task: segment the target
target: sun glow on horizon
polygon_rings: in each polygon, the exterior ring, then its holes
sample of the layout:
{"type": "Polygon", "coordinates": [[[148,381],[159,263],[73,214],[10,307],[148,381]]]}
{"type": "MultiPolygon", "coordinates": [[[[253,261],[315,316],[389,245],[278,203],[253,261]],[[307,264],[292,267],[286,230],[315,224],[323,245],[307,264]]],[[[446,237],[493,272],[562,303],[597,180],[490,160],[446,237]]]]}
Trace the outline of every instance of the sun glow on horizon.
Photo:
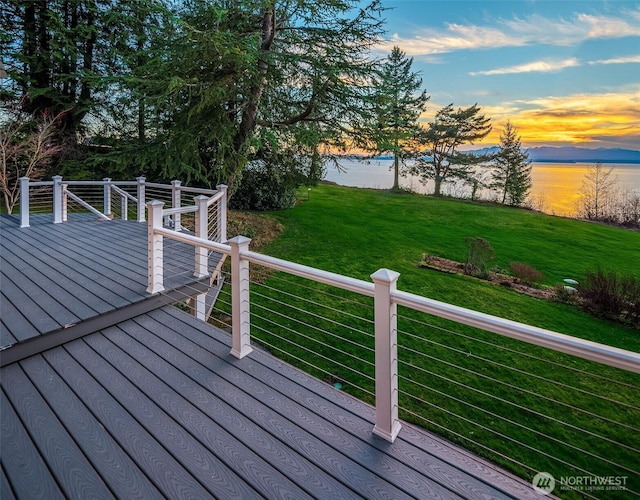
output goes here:
{"type": "MultiPolygon", "coordinates": [[[[640,87],[623,92],[600,94],[578,94],[560,97],[551,96],[524,101],[505,103],[499,106],[481,106],[482,112],[492,119],[493,130],[485,139],[475,144],[480,146],[497,145],[508,120],[516,127],[525,147],[545,145],[550,146],[577,146],[593,148],[614,146],[626,149],[640,149],[640,87]]],[[[422,118],[425,126],[432,120],[438,105],[431,102],[429,108],[422,118]]]]}

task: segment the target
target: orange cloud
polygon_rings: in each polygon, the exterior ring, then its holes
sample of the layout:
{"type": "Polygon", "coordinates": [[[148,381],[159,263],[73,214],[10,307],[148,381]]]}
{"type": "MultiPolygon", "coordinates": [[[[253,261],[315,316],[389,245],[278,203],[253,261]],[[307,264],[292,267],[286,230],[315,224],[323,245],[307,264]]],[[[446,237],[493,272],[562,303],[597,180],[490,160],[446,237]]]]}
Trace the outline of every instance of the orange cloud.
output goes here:
{"type": "Polygon", "coordinates": [[[586,147],[617,147],[640,149],[640,88],[615,93],[595,94],[577,94],[572,96],[539,98],[527,101],[518,101],[492,107],[488,106],[481,108],[485,114],[492,117],[493,130],[482,144],[497,144],[507,120],[517,127],[524,145],[529,147],[543,144],[550,145],[580,145],[586,147]]]}

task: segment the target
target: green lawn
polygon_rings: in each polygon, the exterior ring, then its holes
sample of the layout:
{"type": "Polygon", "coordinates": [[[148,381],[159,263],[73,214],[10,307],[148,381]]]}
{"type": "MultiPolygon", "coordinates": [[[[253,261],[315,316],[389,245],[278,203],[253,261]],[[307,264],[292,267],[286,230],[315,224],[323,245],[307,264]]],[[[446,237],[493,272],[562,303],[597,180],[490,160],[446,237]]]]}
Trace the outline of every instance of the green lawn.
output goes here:
{"type": "MultiPolygon", "coordinates": [[[[630,488],[640,492],[639,456],[640,377],[614,369],[400,308],[398,333],[401,417],[430,429],[490,459],[529,480],[538,471],[547,471],[558,477],[591,472],[598,475],[627,475],[630,488]]],[[[514,320],[635,351],[640,351],[640,332],[592,317],[571,306],[527,297],[509,289],[464,276],[446,274],[416,266],[424,252],[460,261],[465,260],[465,236],[481,236],[494,246],[497,266],[506,269],[510,261],[522,261],[545,273],[547,286],[568,277],[577,278],[599,266],[633,273],[640,269],[640,233],[547,216],[522,210],[412,195],[321,185],[293,209],[269,214],[283,224],[284,232],[260,252],[364,280],[382,266],[400,272],[399,289],[514,320]]],[[[328,382],[340,381],[343,390],[373,404],[373,351],[371,299],[278,273],[252,283],[252,337],[276,354],[328,382]]],[[[622,492],[598,492],[597,496],[623,497],[622,492]]],[[[569,498],[574,494],[555,491],[569,498]]]]}
{"type": "Polygon", "coordinates": [[[395,194],[384,191],[321,185],[311,191],[310,201],[301,201],[295,208],[272,214],[285,227],[284,233],[262,251],[281,258],[365,280],[380,267],[400,272],[399,289],[506,318],[630,350],[640,351],[640,332],[596,319],[570,306],[528,298],[511,290],[464,276],[455,276],[417,267],[423,252],[464,262],[466,250],[464,239],[469,236],[485,238],[495,249],[495,266],[506,270],[511,261],[525,262],[545,274],[545,284],[550,286],[566,278],[580,279],[586,272],[602,267],[640,275],[640,232],[545,215],[524,210],[416,195],[395,194]]]}

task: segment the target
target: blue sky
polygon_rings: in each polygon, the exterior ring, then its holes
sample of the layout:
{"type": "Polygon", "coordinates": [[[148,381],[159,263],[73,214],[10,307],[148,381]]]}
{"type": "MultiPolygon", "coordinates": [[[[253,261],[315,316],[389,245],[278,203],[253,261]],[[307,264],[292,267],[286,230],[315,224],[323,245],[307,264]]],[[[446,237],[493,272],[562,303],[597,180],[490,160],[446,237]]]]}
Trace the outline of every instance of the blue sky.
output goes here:
{"type": "Polygon", "coordinates": [[[383,0],[383,5],[390,9],[385,13],[387,33],[385,42],[376,48],[379,55],[385,55],[396,44],[414,59],[413,69],[421,71],[424,87],[431,96],[428,110],[423,119],[429,122],[436,110],[452,102],[459,108],[478,103],[494,123],[494,131],[483,143],[496,145],[505,122],[509,119],[519,130],[524,146],[551,145],[576,145],[584,147],[620,147],[640,150],[640,1],[579,1],[547,0],[477,1],[383,0]]]}

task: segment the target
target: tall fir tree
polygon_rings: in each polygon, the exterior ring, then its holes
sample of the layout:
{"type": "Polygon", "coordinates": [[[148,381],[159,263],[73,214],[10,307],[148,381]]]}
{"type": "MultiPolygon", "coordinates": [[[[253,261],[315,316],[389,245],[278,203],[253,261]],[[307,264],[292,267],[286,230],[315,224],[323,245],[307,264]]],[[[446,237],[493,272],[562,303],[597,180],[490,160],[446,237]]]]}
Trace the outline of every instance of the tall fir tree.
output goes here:
{"type": "Polygon", "coordinates": [[[370,136],[373,140],[375,151],[379,153],[391,152],[395,161],[393,165],[394,175],[393,190],[399,189],[400,164],[412,147],[419,129],[418,120],[429,98],[425,91],[420,91],[422,80],[417,72],[411,71],[413,60],[395,45],[391,52],[374,78],[374,121],[370,136]]]}
{"type": "Polygon", "coordinates": [[[531,186],[531,163],[528,158],[528,152],[522,149],[521,140],[516,128],[508,121],[500,138],[499,151],[494,160],[492,174],[493,182],[491,186],[498,191],[501,197],[501,203],[513,206],[521,206],[525,201],[531,186]]]}

